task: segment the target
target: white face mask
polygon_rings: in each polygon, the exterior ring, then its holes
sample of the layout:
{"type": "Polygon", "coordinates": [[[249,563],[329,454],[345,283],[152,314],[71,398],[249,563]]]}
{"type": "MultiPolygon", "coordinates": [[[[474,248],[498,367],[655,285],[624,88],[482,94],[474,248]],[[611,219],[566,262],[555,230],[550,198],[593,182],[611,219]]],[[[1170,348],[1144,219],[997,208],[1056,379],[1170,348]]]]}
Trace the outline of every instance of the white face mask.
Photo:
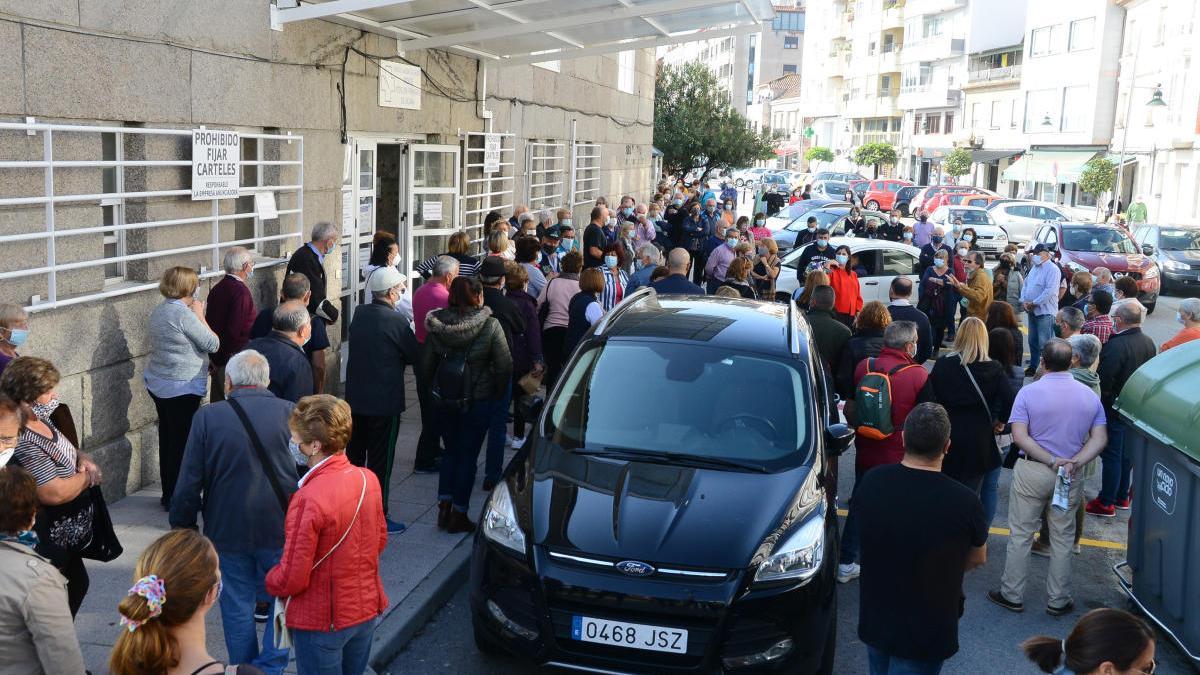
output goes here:
{"type": "Polygon", "coordinates": [[[14,453],[15,448],[7,448],[7,449],[0,451],[0,469],[4,468],[11,459],[14,453]]]}

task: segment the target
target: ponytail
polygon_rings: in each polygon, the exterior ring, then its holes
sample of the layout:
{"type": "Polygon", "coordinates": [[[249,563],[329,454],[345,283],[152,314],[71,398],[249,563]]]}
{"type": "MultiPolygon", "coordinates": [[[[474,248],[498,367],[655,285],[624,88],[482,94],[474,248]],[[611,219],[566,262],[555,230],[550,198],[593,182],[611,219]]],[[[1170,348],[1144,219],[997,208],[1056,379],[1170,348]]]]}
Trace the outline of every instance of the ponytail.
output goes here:
{"type": "Polygon", "coordinates": [[[1022,643],[1021,647],[1025,654],[1042,672],[1053,673],[1059,668],[1063,660],[1063,642],[1055,638],[1047,636],[1037,636],[1028,639],[1022,643]]]}
{"type": "Polygon", "coordinates": [[[1062,664],[1075,673],[1093,673],[1105,662],[1112,663],[1119,671],[1129,670],[1155,638],[1154,633],[1144,621],[1123,610],[1103,608],[1090,611],[1081,618],[1065,640],[1047,636],[1036,636],[1028,639],[1020,645],[1025,654],[1042,672],[1053,673],[1062,664]]]}

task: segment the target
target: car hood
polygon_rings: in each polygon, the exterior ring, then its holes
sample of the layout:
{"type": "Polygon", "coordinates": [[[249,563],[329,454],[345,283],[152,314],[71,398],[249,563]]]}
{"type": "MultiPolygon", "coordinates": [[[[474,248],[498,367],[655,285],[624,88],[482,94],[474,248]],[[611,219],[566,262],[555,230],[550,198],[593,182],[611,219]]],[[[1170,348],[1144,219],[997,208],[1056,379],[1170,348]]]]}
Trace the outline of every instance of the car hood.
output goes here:
{"type": "Polygon", "coordinates": [[[746,567],[768,534],[775,530],[795,498],[811,468],[807,465],[771,474],[730,471],[613,459],[580,455],[543,445],[533,463],[532,490],[528,491],[534,543],[557,550],[680,565],[730,569],[746,567]]]}
{"type": "Polygon", "coordinates": [[[1200,262],[1200,250],[1182,250],[1178,251],[1172,250],[1160,250],[1160,253],[1165,257],[1172,260],[1184,262],[1195,263],[1200,262]]]}
{"type": "Polygon", "coordinates": [[[1071,260],[1084,266],[1089,270],[1093,270],[1097,267],[1105,267],[1114,272],[1142,271],[1152,264],[1148,257],[1140,254],[1100,253],[1073,251],[1068,251],[1071,260]]]}

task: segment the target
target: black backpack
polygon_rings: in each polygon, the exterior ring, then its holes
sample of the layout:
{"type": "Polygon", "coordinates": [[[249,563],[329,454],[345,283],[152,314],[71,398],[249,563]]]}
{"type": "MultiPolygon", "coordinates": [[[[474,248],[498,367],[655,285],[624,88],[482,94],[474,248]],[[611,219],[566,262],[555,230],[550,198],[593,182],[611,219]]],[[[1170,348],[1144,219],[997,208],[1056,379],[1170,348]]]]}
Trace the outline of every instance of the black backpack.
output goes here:
{"type": "Polygon", "coordinates": [[[466,413],[474,399],[474,380],[468,360],[469,354],[474,345],[486,328],[486,322],[466,349],[460,352],[448,351],[441,354],[441,358],[434,372],[430,386],[431,397],[436,406],[447,412],[466,413]]]}

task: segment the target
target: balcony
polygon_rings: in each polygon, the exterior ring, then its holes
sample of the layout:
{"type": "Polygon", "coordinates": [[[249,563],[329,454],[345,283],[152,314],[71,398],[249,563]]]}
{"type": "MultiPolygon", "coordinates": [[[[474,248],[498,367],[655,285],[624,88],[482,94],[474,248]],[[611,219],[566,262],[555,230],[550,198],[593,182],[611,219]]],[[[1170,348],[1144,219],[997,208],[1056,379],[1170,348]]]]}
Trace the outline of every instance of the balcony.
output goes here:
{"type": "Polygon", "coordinates": [[[897,73],[901,71],[900,61],[900,57],[902,46],[896,45],[880,53],[877,68],[877,73],[897,73]]]}
{"type": "Polygon", "coordinates": [[[883,10],[881,20],[881,30],[900,29],[904,27],[904,6],[893,6],[883,10]]]}
{"type": "Polygon", "coordinates": [[[969,71],[968,78],[968,84],[998,83],[1019,82],[1021,75],[1022,65],[1011,65],[1013,66],[991,68],[969,71]]]}
{"type": "Polygon", "coordinates": [[[856,147],[868,143],[874,143],[878,142],[898,146],[900,142],[900,132],[880,132],[871,131],[867,132],[853,133],[851,139],[851,146],[856,147]]]}
{"type": "Polygon", "coordinates": [[[896,117],[902,114],[897,104],[898,98],[898,90],[884,90],[877,92],[873,91],[866,95],[855,98],[847,98],[845,116],[853,118],[896,117]]]}
{"type": "Polygon", "coordinates": [[[967,6],[968,0],[907,0],[904,10],[906,15],[910,17],[919,15],[936,14],[957,9],[967,6]]]}
{"type": "Polygon", "coordinates": [[[932,61],[962,56],[965,51],[965,39],[952,37],[946,34],[927,38],[921,38],[907,37],[904,45],[902,62],[906,63],[932,61]]]}

